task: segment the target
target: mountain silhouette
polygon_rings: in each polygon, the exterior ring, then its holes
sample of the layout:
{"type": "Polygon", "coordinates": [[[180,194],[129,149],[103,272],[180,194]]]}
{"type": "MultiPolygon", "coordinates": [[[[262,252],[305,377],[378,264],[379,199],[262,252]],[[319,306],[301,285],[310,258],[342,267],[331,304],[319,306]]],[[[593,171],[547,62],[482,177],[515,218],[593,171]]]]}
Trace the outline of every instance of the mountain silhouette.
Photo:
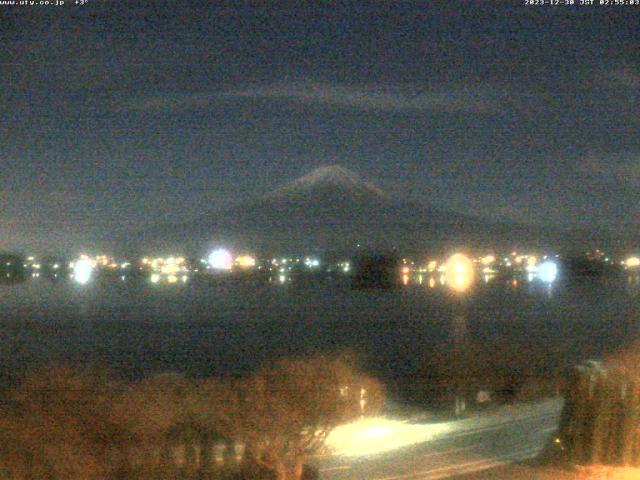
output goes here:
{"type": "Polygon", "coordinates": [[[495,222],[410,201],[389,194],[371,182],[339,164],[319,168],[261,197],[221,211],[212,211],[194,220],[178,224],[164,225],[145,231],[140,237],[141,244],[154,251],[168,251],[178,249],[204,253],[210,248],[221,245],[265,253],[296,253],[353,250],[357,245],[374,250],[400,249],[410,251],[440,250],[458,247],[467,248],[497,248],[503,245],[507,248],[524,241],[533,246],[549,244],[549,234],[539,228],[507,222],[495,222]]]}

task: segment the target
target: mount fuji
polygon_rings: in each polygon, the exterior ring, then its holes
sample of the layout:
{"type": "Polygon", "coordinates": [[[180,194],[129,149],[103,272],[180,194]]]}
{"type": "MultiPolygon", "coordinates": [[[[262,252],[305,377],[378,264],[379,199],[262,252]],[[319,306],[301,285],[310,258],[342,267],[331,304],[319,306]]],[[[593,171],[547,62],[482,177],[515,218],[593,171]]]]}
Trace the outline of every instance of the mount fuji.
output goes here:
{"type": "Polygon", "coordinates": [[[487,247],[513,246],[514,242],[525,241],[532,246],[548,243],[548,236],[533,227],[510,223],[495,222],[394,197],[350,170],[338,165],[319,168],[261,197],[222,211],[210,212],[194,220],[178,224],[160,226],[141,233],[140,248],[162,251],[179,248],[183,251],[203,252],[214,245],[227,245],[234,248],[262,252],[351,251],[358,243],[366,248],[386,250],[396,248],[409,251],[431,249],[487,247]]]}

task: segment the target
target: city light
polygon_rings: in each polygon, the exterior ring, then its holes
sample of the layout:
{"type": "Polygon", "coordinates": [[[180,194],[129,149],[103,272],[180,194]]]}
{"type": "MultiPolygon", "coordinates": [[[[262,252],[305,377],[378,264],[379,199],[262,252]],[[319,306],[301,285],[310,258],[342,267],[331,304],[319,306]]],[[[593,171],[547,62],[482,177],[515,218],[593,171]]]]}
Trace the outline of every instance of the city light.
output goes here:
{"type": "Polygon", "coordinates": [[[537,272],[538,278],[542,281],[546,283],[552,283],[556,280],[558,273],[558,267],[556,263],[552,261],[546,261],[538,266],[537,272]]]}
{"type": "Polygon", "coordinates": [[[447,261],[445,265],[445,282],[454,292],[464,292],[468,290],[473,283],[474,275],[474,269],[473,262],[463,254],[458,253],[451,256],[447,261]]]}
{"type": "Polygon", "coordinates": [[[211,268],[215,270],[231,270],[233,266],[233,258],[230,252],[223,248],[215,250],[208,256],[208,263],[211,268]]]}
{"type": "Polygon", "coordinates": [[[181,270],[181,267],[173,261],[169,262],[168,260],[168,262],[161,265],[159,269],[162,274],[172,276],[170,275],[174,275],[181,270]]]}
{"type": "Polygon", "coordinates": [[[89,282],[93,274],[94,266],[92,261],[87,258],[81,258],[74,263],[73,268],[73,277],[76,282],[81,284],[85,284],[89,282]]]}
{"type": "Polygon", "coordinates": [[[320,265],[320,261],[319,260],[315,258],[311,258],[307,257],[304,262],[306,266],[310,268],[317,267],[320,265]]]}
{"type": "Polygon", "coordinates": [[[256,259],[253,257],[249,255],[241,255],[237,257],[236,256],[235,263],[241,268],[251,268],[255,267],[256,263],[256,259]]]}
{"type": "MultiPolygon", "coordinates": [[[[155,284],[163,282],[173,284],[177,283],[178,279],[185,277],[190,270],[185,258],[180,256],[168,256],[170,257],[143,258],[142,262],[150,272],[150,281],[155,284]]],[[[126,268],[131,265],[127,263],[123,263],[120,268],[126,268]]]]}
{"type": "Polygon", "coordinates": [[[633,256],[628,258],[624,262],[627,268],[636,268],[640,266],[640,258],[638,257],[633,256]]]}
{"type": "Polygon", "coordinates": [[[493,255],[488,255],[481,258],[480,261],[483,265],[487,266],[492,264],[496,261],[496,257],[493,255]]]}

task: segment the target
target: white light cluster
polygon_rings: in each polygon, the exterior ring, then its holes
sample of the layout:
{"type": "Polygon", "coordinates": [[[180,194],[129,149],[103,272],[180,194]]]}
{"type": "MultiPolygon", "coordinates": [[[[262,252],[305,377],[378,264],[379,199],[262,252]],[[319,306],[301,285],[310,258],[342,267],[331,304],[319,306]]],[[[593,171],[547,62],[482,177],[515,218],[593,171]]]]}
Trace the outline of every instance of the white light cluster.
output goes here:
{"type": "Polygon", "coordinates": [[[219,248],[211,252],[207,260],[208,264],[211,269],[222,271],[227,271],[232,269],[233,265],[233,258],[231,254],[228,250],[223,248],[219,248]]]}
{"type": "Polygon", "coordinates": [[[73,263],[73,279],[78,283],[83,284],[87,284],[91,279],[93,275],[95,264],[91,259],[84,257],[86,258],[81,258],[73,263]]]}
{"type": "Polygon", "coordinates": [[[320,265],[320,261],[316,258],[314,258],[306,257],[304,263],[305,265],[310,268],[318,267],[320,265]]]}
{"type": "Polygon", "coordinates": [[[538,278],[543,282],[548,283],[553,283],[556,279],[558,275],[558,267],[556,263],[552,261],[546,261],[538,266],[537,273],[538,278]]]}

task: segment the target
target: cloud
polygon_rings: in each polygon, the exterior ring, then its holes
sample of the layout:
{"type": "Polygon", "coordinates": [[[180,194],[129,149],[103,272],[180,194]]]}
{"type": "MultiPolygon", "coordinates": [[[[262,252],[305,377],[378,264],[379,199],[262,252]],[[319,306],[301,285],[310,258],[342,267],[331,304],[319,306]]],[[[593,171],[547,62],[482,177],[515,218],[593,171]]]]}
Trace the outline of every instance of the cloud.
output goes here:
{"type": "Polygon", "coordinates": [[[294,100],[306,103],[332,105],[350,107],[364,110],[385,111],[404,111],[411,110],[420,111],[429,110],[445,112],[483,112],[492,111],[498,107],[499,103],[494,93],[483,89],[461,89],[450,91],[442,91],[414,92],[371,87],[339,86],[314,83],[281,85],[249,88],[224,93],[225,97],[246,98],[277,98],[294,100]]]}
{"type": "Polygon", "coordinates": [[[620,186],[627,185],[635,186],[640,185],[640,152],[621,152],[603,156],[599,156],[593,153],[587,154],[579,165],[578,172],[582,175],[584,180],[588,181],[594,184],[611,184],[620,186]]]}
{"type": "Polygon", "coordinates": [[[217,98],[218,94],[204,93],[195,93],[191,94],[169,94],[141,99],[137,99],[120,103],[116,109],[120,111],[124,110],[149,111],[167,111],[184,110],[202,107],[209,105],[217,98]]]}
{"type": "Polygon", "coordinates": [[[170,111],[203,108],[221,101],[239,99],[264,99],[283,100],[305,104],[316,105],[335,106],[367,111],[392,112],[413,111],[417,112],[428,111],[446,113],[492,113],[500,110],[509,99],[509,94],[501,89],[484,86],[464,87],[447,90],[421,90],[417,88],[392,88],[377,86],[334,85],[308,82],[303,83],[260,85],[209,93],[176,94],[163,96],[158,96],[131,102],[125,105],[125,109],[147,111],[170,111]]]}

